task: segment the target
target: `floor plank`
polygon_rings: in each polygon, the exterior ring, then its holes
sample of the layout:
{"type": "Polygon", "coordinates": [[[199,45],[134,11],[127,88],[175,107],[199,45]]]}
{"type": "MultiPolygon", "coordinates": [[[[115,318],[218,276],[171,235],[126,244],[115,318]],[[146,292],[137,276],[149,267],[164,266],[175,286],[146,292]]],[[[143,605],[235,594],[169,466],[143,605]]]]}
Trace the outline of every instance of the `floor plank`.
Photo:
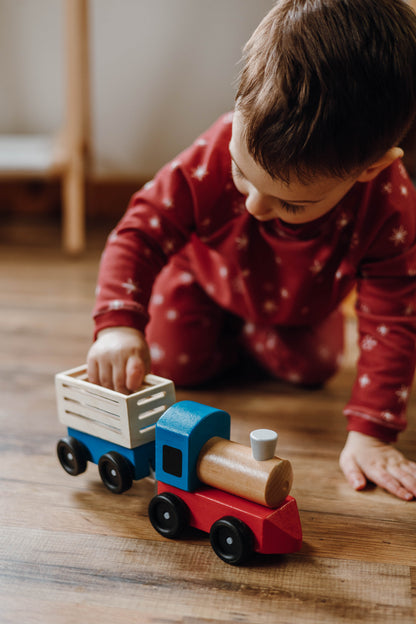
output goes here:
{"type": "Polygon", "coordinates": [[[407,566],[361,562],[295,555],[258,561],[255,567],[240,569],[218,564],[207,543],[197,545],[166,541],[161,542],[80,534],[21,529],[9,529],[7,541],[2,548],[1,557],[10,564],[3,566],[3,579],[9,598],[33,600],[40,599],[50,605],[80,603],[86,608],[112,606],[115,594],[120,611],[143,613],[154,618],[168,617],[168,621],[186,617],[210,618],[214,615],[222,621],[252,622],[255,614],[257,624],[275,623],[277,612],[281,621],[334,623],[348,621],[412,623],[413,619],[412,602],[409,594],[410,574],[407,566]]]}
{"type": "MultiPolygon", "coordinates": [[[[298,502],[304,534],[304,545],[299,554],[283,557],[257,557],[252,567],[237,569],[224,565],[212,552],[207,537],[193,531],[181,542],[167,541],[154,532],[147,519],[147,506],[155,487],[150,479],[135,483],[130,491],[120,496],[111,495],[100,483],[96,466],[90,465],[85,474],[73,479],[62,470],[55,456],[56,440],[65,432],[57,419],[53,379],[56,372],[82,364],[92,336],[90,314],[103,235],[97,232],[87,255],[74,261],[61,255],[57,229],[44,227],[31,239],[34,230],[21,231],[7,240],[4,234],[0,240],[0,472],[2,499],[0,507],[0,622],[53,624],[97,621],[103,624],[133,621],[148,624],[243,622],[292,623],[414,622],[416,612],[416,502],[405,503],[372,486],[363,492],[352,492],[338,469],[338,455],[346,435],[342,410],[353,382],[353,369],[347,365],[325,388],[310,393],[260,376],[258,371],[244,371],[214,385],[191,391],[178,391],[178,399],[189,398],[227,410],[232,416],[232,439],[247,444],[250,430],[261,426],[279,430],[278,454],[292,461],[295,477],[293,493],[298,502]]],[[[410,424],[398,446],[416,460],[416,399],[413,391],[409,412],[410,424]]]]}

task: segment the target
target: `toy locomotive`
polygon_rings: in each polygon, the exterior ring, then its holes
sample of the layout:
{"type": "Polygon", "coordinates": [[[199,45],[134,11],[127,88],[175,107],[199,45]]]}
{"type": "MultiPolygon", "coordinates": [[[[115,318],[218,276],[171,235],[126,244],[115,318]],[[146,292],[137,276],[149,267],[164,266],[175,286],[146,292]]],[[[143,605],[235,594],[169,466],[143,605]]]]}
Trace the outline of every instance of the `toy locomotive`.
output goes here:
{"type": "Polygon", "coordinates": [[[131,487],[133,481],[146,477],[155,469],[157,493],[149,503],[149,518],[153,526],[163,537],[178,539],[186,527],[191,526],[208,533],[214,551],[225,562],[236,565],[246,562],[253,552],[274,554],[294,552],[302,547],[302,532],[296,500],[289,494],[293,477],[290,463],[273,455],[277,435],[267,430],[257,430],[251,434],[253,454],[250,448],[230,441],[230,415],[224,411],[191,401],[175,402],[175,390],[171,381],[152,375],[147,375],[143,387],[136,393],[125,395],[87,382],[85,366],[56,375],[56,386],[59,418],[68,428],[68,435],[57,442],[57,455],[62,466],[71,476],[85,472],[88,461],[98,464],[100,477],[107,488],[114,493],[120,493],[131,487]]]}

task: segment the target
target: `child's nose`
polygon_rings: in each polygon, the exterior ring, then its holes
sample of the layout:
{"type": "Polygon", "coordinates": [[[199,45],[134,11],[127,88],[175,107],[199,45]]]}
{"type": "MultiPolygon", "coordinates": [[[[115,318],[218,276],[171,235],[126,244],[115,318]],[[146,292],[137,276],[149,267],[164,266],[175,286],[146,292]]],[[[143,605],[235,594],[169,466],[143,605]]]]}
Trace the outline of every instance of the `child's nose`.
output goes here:
{"type": "Polygon", "coordinates": [[[246,207],[249,212],[253,214],[263,212],[267,209],[267,202],[264,196],[256,191],[251,191],[247,196],[245,201],[246,207]]]}

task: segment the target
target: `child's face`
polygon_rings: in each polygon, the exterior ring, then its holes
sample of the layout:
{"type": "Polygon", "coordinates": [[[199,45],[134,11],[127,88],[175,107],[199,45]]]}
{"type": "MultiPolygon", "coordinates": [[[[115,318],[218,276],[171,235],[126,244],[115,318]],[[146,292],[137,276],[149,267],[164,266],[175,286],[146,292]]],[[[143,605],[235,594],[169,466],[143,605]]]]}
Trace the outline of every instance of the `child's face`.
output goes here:
{"type": "Polygon", "coordinates": [[[265,221],[277,218],[291,224],[303,224],[321,217],[330,211],[354,185],[357,179],[352,177],[347,179],[320,177],[305,185],[295,179],[288,184],[270,177],[268,173],[252,159],[246,147],[242,132],[242,121],[240,113],[236,112],[234,116],[231,142],[229,147],[232,160],[232,175],[235,186],[246,198],[245,203],[248,212],[258,220],[265,221]]]}

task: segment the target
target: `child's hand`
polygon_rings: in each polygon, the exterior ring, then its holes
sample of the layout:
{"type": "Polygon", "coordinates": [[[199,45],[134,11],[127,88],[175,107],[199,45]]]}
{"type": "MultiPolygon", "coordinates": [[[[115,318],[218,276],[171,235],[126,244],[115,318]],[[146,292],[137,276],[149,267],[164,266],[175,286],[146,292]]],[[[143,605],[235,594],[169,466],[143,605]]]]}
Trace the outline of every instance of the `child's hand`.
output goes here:
{"type": "Polygon", "coordinates": [[[137,391],[142,384],[144,376],[150,371],[150,358],[149,349],[143,334],[134,328],[124,327],[112,327],[100,331],[96,340],[90,348],[87,358],[87,372],[89,381],[120,392],[127,393],[137,391]]]}
{"type": "Polygon", "coordinates": [[[406,459],[404,455],[392,446],[377,439],[357,432],[350,432],[343,450],[340,456],[340,466],[347,480],[355,490],[360,490],[365,487],[368,479],[391,493],[404,500],[412,500],[416,495],[416,463],[406,459]]]}

